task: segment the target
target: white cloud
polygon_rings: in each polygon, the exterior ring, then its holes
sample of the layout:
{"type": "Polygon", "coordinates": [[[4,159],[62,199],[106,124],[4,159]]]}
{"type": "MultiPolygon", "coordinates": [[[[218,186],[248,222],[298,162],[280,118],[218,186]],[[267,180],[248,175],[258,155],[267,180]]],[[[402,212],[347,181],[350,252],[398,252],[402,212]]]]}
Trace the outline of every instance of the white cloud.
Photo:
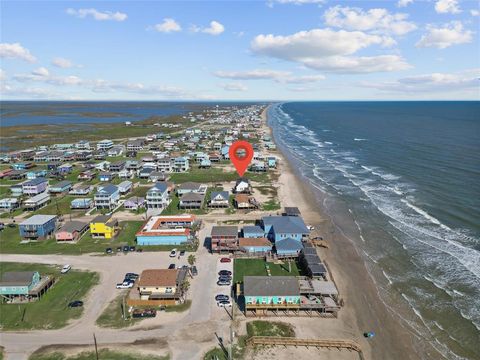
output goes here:
{"type": "Polygon", "coordinates": [[[256,70],[244,71],[218,71],[214,72],[214,75],[220,78],[232,79],[243,80],[258,80],[271,79],[275,79],[287,76],[290,74],[289,72],[272,70],[254,69],[256,70]]]}
{"type": "Polygon", "coordinates": [[[424,93],[439,92],[473,91],[476,92],[476,96],[479,97],[478,88],[480,84],[479,78],[480,76],[480,69],[470,69],[456,73],[433,73],[407,77],[392,81],[376,83],[361,83],[361,86],[377,89],[388,92],[401,92],[407,93],[415,92],[417,93],[426,92],[424,93]]]}
{"type": "Polygon", "coordinates": [[[302,31],[289,36],[259,35],[252,41],[251,48],[253,52],[275,58],[296,62],[313,69],[333,72],[350,73],[366,73],[371,72],[404,70],[411,66],[399,55],[387,55],[364,57],[349,56],[360,50],[372,45],[389,46],[395,43],[391,37],[368,34],[358,31],[349,31],[341,30],[337,31],[327,28],[325,29],[315,29],[308,31],[302,31]]]}
{"type": "Polygon", "coordinates": [[[73,62],[65,58],[57,57],[52,60],[52,65],[53,65],[60,68],[70,68],[74,66],[73,62]]]}
{"type": "Polygon", "coordinates": [[[230,79],[235,80],[272,80],[279,83],[300,84],[311,83],[323,80],[325,79],[325,76],[317,74],[313,75],[309,75],[295,76],[290,72],[286,71],[282,71],[263,69],[253,69],[255,70],[241,71],[220,71],[214,72],[214,75],[220,78],[230,79]]]}
{"type": "Polygon", "coordinates": [[[224,90],[229,91],[247,91],[248,89],[249,88],[245,85],[241,83],[225,83],[227,84],[222,84],[220,85],[224,90]]]}
{"type": "Polygon", "coordinates": [[[397,3],[397,7],[406,7],[410,4],[412,4],[414,0],[399,0],[397,3]]]}
{"type": "Polygon", "coordinates": [[[44,67],[41,67],[34,70],[29,74],[18,74],[13,76],[13,79],[20,82],[42,82],[48,84],[62,86],[70,86],[86,84],[84,80],[76,76],[71,75],[69,76],[57,76],[50,73],[49,70],[44,67]]]}
{"type": "Polygon", "coordinates": [[[6,77],[6,72],[2,69],[0,69],[0,81],[6,80],[7,76],[6,77]]]}
{"type": "Polygon", "coordinates": [[[211,21],[209,27],[202,28],[194,25],[191,27],[191,31],[195,32],[199,32],[206,33],[212,35],[218,35],[224,32],[225,28],[222,24],[214,20],[215,21],[211,21]]]}
{"type": "Polygon", "coordinates": [[[408,14],[400,13],[392,14],[386,9],[376,8],[365,11],[359,8],[353,7],[334,6],[326,10],[324,14],[325,23],[328,25],[349,30],[372,31],[391,33],[397,35],[403,35],[416,29],[416,24],[406,21],[408,14]]]}
{"type": "Polygon", "coordinates": [[[312,4],[316,4],[320,6],[326,2],[326,0],[271,0],[266,4],[271,7],[274,3],[283,4],[292,4],[297,5],[312,4]]]}
{"type": "Polygon", "coordinates": [[[404,70],[411,68],[411,66],[401,56],[395,55],[378,55],[380,56],[360,57],[335,56],[317,59],[308,59],[304,61],[304,65],[313,69],[325,71],[329,71],[341,73],[348,73],[353,74],[379,72],[388,72],[404,70]]]}
{"type": "Polygon", "coordinates": [[[89,16],[98,21],[116,21],[121,22],[127,19],[127,14],[119,12],[104,11],[102,12],[97,10],[93,8],[83,9],[76,9],[70,8],[66,10],[67,14],[81,18],[85,18],[89,16]]]}
{"type": "Polygon", "coordinates": [[[438,13],[447,13],[456,14],[461,12],[461,11],[458,5],[458,0],[437,0],[435,4],[435,11],[438,13]]]}
{"type": "Polygon", "coordinates": [[[45,67],[41,67],[32,71],[32,75],[43,77],[48,77],[49,75],[49,71],[45,67]]]}
{"type": "Polygon", "coordinates": [[[473,16],[480,16],[480,10],[472,9],[471,11],[470,9],[470,14],[473,16]]]}
{"type": "Polygon", "coordinates": [[[36,58],[31,54],[29,50],[25,48],[19,43],[0,43],[0,57],[10,59],[20,59],[32,63],[36,61],[36,58]]]}
{"type": "Polygon", "coordinates": [[[436,27],[432,25],[427,25],[427,33],[421,37],[421,39],[416,43],[416,47],[422,48],[431,47],[442,49],[455,45],[467,43],[471,42],[473,38],[473,32],[464,28],[462,23],[458,21],[453,21],[440,27],[436,27]]]}
{"type": "Polygon", "coordinates": [[[179,23],[177,23],[174,19],[170,18],[164,18],[162,23],[161,23],[154,25],[154,29],[159,32],[168,33],[181,31],[182,29],[179,23]]]}

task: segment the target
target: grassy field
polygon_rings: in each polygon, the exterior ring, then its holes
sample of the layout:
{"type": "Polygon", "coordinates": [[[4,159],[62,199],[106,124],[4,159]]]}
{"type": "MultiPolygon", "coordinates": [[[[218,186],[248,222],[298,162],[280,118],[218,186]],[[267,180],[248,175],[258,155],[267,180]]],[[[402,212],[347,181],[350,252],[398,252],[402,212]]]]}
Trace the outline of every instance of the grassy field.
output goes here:
{"type": "Polygon", "coordinates": [[[262,209],[265,211],[275,211],[281,209],[280,203],[275,200],[270,200],[262,204],[262,209]]]}
{"type": "Polygon", "coordinates": [[[141,319],[137,319],[127,316],[126,321],[123,317],[122,308],[123,304],[122,304],[124,296],[126,296],[126,291],[122,291],[122,293],[109,304],[96,321],[96,324],[101,327],[108,328],[123,328],[128,327],[132,325],[141,321],[141,319]]]}
{"type": "Polygon", "coordinates": [[[249,337],[256,336],[265,336],[288,337],[295,337],[295,333],[293,327],[289,324],[281,322],[275,322],[259,320],[255,320],[247,323],[247,334],[249,337]]]}
{"type": "MultiPolygon", "coordinates": [[[[220,167],[214,167],[207,169],[191,168],[189,172],[183,173],[176,173],[172,174],[170,180],[176,184],[187,182],[209,183],[222,182],[227,182],[236,181],[239,177],[236,171],[224,171],[224,169],[220,167]]],[[[263,183],[269,183],[269,173],[255,173],[245,172],[244,177],[256,182],[263,183]]]]}
{"type": "Polygon", "coordinates": [[[0,253],[46,254],[66,254],[73,255],[87,253],[104,252],[107,247],[115,248],[122,245],[135,245],[135,235],[143,223],[142,221],[129,221],[120,223],[121,230],[117,236],[113,239],[93,239],[88,231],[76,244],[58,244],[54,238],[36,242],[20,244],[21,240],[18,227],[14,228],[7,227],[2,231],[0,239],[0,253]]]}
{"type": "Polygon", "coordinates": [[[267,276],[266,264],[268,265],[272,276],[297,276],[300,274],[295,262],[291,262],[291,272],[288,271],[289,269],[288,263],[282,264],[267,263],[262,259],[234,259],[234,282],[242,282],[244,276],[267,276]]]}
{"type": "Polygon", "coordinates": [[[49,275],[54,276],[58,279],[54,286],[50,288],[42,298],[38,301],[27,304],[0,304],[0,324],[2,331],[9,331],[36,329],[57,329],[66,326],[71,319],[79,318],[83,312],[83,308],[68,308],[68,303],[74,300],[83,300],[91,287],[98,283],[99,278],[97,273],[72,270],[68,274],[61,275],[58,267],[36,264],[6,263],[0,263],[0,275],[8,271],[39,271],[42,276],[49,275]]]}
{"type": "MultiPolygon", "coordinates": [[[[134,353],[115,351],[107,349],[100,349],[98,359],[115,360],[167,360],[171,357],[167,356],[143,355],[138,353],[132,354],[134,353]]],[[[29,358],[29,360],[95,360],[97,359],[94,351],[89,351],[87,352],[83,352],[77,355],[73,356],[68,356],[60,352],[53,352],[32,354],[29,358]]]]}

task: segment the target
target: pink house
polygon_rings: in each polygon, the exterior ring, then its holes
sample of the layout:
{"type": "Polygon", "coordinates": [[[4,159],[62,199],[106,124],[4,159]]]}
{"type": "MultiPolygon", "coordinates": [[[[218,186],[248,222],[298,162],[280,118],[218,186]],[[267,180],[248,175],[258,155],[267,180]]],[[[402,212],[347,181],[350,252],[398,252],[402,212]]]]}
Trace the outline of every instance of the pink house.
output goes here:
{"type": "Polygon", "coordinates": [[[83,222],[77,221],[71,221],[64,224],[55,234],[57,242],[75,242],[86,232],[88,228],[88,224],[83,222]]]}

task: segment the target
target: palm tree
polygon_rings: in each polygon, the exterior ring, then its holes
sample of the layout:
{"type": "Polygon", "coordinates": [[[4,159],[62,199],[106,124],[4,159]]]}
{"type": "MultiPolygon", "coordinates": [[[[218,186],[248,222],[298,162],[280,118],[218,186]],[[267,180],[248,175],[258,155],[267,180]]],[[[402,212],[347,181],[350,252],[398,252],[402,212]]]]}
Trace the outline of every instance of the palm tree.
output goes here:
{"type": "Polygon", "coordinates": [[[196,259],[195,255],[191,254],[188,257],[188,262],[191,267],[196,261],[196,259]]]}

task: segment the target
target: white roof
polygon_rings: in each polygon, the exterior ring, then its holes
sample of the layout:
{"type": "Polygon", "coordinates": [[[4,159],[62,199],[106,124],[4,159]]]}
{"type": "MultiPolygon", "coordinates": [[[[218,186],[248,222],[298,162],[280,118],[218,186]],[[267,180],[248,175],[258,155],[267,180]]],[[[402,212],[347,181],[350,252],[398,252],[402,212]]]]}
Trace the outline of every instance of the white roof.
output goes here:
{"type": "Polygon", "coordinates": [[[56,216],[54,215],[35,215],[23,221],[20,225],[41,225],[51,220],[56,218],[56,216]]]}

